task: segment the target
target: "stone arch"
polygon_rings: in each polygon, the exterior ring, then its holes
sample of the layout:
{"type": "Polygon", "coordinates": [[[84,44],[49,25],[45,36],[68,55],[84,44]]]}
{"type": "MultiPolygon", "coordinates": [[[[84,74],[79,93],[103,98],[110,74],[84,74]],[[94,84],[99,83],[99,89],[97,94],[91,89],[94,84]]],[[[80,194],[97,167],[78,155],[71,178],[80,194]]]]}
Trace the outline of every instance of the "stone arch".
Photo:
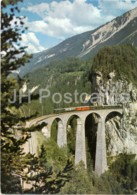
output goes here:
{"type": "Polygon", "coordinates": [[[95,169],[95,165],[96,151],[97,137],[97,133],[99,120],[101,120],[101,116],[97,113],[95,112],[91,112],[93,113],[90,113],[86,116],[85,121],[85,131],[86,147],[86,151],[87,165],[88,169],[93,170],[95,169]]]}
{"type": "Polygon", "coordinates": [[[54,118],[51,122],[51,137],[57,144],[58,142],[58,134],[59,128],[63,128],[63,122],[61,118],[59,117],[54,118]]]}
{"type": "Polygon", "coordinates": [[[122,116],[121,112],[117,111],[111,111],[111,112],[107,114],[105,118],[105,122],[106,122],[110,119],[112,119],[112,118],[117,116],[122,117],[122,116]]]}
{"type": "Polygon", "coordinates": [[[50,130],[48,126],[49,125],[45,125],[42,129],[41,131],[43,135],[47,138],[50,138],[50,130]]]}
{"type": "MultiPolygon", "coordinates": [[[[75,161],[75,165],[79,164],[82,161],[84,164],[86,169],[86,160],[85,145],[85,136],[84,125],[82,120],[80,116],[76,114],[72,114],[68,119],[68,122],[69,122],[71,118],[75,118],[75,122],[76,128],[74,134],[75,132],[74,142],[75,140],[75,148],[74,155],[75,161]]],[[[68,125],[69,123],[67,123],[67,127],[68,125]]]]}
{"type": "MultiPolygon", "coordinates": [[[[105,125],[106,141],[106,147],[108,159],[111,158],[119,153],[119,148],[122,144],[123,142],[122,138],[124,134],[124,132],[121,127],[121,122],[122,114],[118,111],[113,111],[109,113],[108,114],[105,119],[105,125]]],[[[108,161],[109,163],[109,160],[108,161]]]]}
{"type": "Polygon", "coordinates": [[[80,123],[81,121],[81,117],[77,114],[73,114],[69,116],[67,120],[67,124],[69,121],[70,120],[73,118],[79,119],[78,120],[80,123]]]}
{"type": "Polygon", "coordinates": [[[81,124],[82,123],[80,117],[77,115],[76,114],[69,116],[69,117],[67,121],[66,127],[67,131],[67,142],[68,152],[69,152],[73,155],[75,156],[76,148],[76,133],[78,124],[81,124]]]}

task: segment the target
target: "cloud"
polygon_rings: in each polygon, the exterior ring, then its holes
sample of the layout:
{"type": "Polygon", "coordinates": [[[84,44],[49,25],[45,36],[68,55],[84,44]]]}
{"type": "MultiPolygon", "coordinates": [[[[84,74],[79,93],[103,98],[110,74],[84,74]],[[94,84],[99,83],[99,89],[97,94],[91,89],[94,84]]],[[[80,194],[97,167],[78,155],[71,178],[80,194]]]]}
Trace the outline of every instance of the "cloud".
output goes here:
{"type": "Polygon", "coordinates": [[[28,22],[28,24],[30,31],[35,32],[39,32],[49,36],[55,37],[63,40],[64,39],[73,35],[81,33],[90,30],[94,29],[103,24],[111,20],[117,16],[137,6],[137,1],[133,2],[133,0],[98,0],[98,6],[96,6],[91,3],[89,3],[85,0],[74,0],[72,1],[68,0],[64,0],[66,1],[52,1],[49,3],[42,3],[29,6],[26,8],[22,8],[25,10],[38,15],[41,19],[40,19],[36,21],[28,22]]]}
{"type": "Polygon", "coordinates": [[[26,34],[22,34],[22,38],[21,45],[23,46],[27,46],[27,47],[26,51],[30,53],[36,53],[44,50],[47,48],[45,48],[42,46],[41,46],[39,41],[36,36],[33,32],[29,32],[26,34]]]}
{"type": "MultiPolygon", "coordinates": [[[[32,28],[30,30],[29,28],[29,32],[21,35],[22,39],[20,42],[21,46],[26,47],[28,48],[24,49],[29,53],[35,53],[45,50],[46,48],[41,45],[33,30],[34,26],[33,28],[33,24],[31,24],[32,28]],[[31,30],[32,29],[32,32],[31,30]]],[[[20,22],[19,18],[14,16],[13,20],[11,22],[11,27],[14,28],[16,27],[16,25],[20,26],[21,26],[20,23],[20,22]],[[16,24],[15,26],[15,21],[16,23],[16,24]]],[[[28,19],[27,17],[19,16],[22,18],[22,22],[24,22],[24,26],[27,27],[29,27],[30,22],[29,24],[28,19]]],[[[18,45],[14,44],[14,46],[18,48],[18,45]]],[[[39,31],[41,31],[41,25],[39,30],[38,28],[39,31]]],[[[22,27],[21,28],[22,30],[22,27]]]]}
{"type": "Polygon", "coordinates": [[[60,2],[53,1],[50,3],[42,3],[38,5],[28,6],[27,11],[37,14],[41,19],[42,20],[34,21],[29,23],[29,28],[35,32],[40,32],[47,35],[63,39],[70,36],[89,30],[94,29],[95,27],[100,25],[101,16],[100,14],[100,10],[96,7],[91,4],[89,4],[84,0],[76,0],[72,2],[68,0],[64,1],[60,1],[60,2]]]}
{"type": "Polygon", "coordinates": [[[103,13],[105,17],[105,15],[110,15],[110,14],[114,16],[121,15],[122,13],[132,9],[136,7],[137,7],[137,0],[133,1],[134,0],[110,0],[112,1],[108,0],[99,0],[99,6],[102,11],[102,15],[103,13]]]}

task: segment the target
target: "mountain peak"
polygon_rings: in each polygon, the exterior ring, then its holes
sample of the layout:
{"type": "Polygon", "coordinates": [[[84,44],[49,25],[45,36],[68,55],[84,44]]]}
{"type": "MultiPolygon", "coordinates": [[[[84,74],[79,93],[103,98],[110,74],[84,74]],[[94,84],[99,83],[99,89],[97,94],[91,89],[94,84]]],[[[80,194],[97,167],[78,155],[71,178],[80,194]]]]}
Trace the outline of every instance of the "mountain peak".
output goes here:
{"type": "Polygon", "coordinates": [[[124,43],[129,43],[135,46],[137,46],[137,8],[131,10],[107,23],[101,26],[94,30],[82,33],[83,34],[76,35],[72,37],[67,39],[56,46],[47,50],[33,55],[33,57],[30,62],[26,66],[21,68],[21,74],[23,75],[34,69],[40,68],[48,64],[53,61],[60,60],[70,57],[75,57],[79,58],[86,59],[93,57],[98,51],[101,48],[108,45],[116,45],[124,43]]]}
{"type": "MultiPolygon", "coordinates": [[[[116,18],[104,25],[99,28],[94,32],[91,35],[90,39],[83,43],[83,49],[79,56],[79,57],[83,57],[84,56],[97,46],[97,45],[107,41],[108,40],[121,30],[129,24],[127,23],[129,23],[136,18],[137,18],[137,8],[136,8],[132,10],[128,12],[127,12],[122,16],[116,18]]],[[[137,22],[136,20],[135,23],[137,22]]]]}

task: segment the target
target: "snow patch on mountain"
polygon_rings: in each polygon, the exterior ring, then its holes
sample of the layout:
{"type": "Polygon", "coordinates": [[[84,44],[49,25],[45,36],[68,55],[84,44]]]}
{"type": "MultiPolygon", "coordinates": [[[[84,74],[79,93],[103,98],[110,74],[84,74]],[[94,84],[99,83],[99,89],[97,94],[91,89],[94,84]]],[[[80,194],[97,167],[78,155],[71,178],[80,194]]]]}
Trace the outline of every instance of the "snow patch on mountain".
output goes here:
{"type": "Polygon", "coordinates": [[[64,48],[60,50],[59,53],[63,53],[67,51],[68,49],[69,48],[64,48]]]}
{"type": "Polygon", "coordinates": [[[45,59],[48,59],[53,57],[57,54],[49,54],[51,55],[47,55],[46,54],[45,59]]]}
{"type": "Polygon", "coordinates": [[[42,57],[39,57],[37,62],[34,64],[41,62],[43,60],[42,57]]]}

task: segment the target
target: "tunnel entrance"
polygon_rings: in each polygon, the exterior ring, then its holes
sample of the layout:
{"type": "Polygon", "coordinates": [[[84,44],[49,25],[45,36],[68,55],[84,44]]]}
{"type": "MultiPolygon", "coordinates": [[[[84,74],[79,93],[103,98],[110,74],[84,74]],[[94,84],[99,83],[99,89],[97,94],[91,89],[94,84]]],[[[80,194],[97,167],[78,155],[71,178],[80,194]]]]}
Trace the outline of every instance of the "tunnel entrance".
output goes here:
{"type": "Polygon", "coordinates": [[[85,128],[86,144],[86,153],[87,163],[87,167],[90,171],[95,169],[95,163],[96,149],[97,133],[98,122],[100,117],[98,114],[94,113],[93,113],[89,115],[88,115],[85,121],[85,128]]]}

